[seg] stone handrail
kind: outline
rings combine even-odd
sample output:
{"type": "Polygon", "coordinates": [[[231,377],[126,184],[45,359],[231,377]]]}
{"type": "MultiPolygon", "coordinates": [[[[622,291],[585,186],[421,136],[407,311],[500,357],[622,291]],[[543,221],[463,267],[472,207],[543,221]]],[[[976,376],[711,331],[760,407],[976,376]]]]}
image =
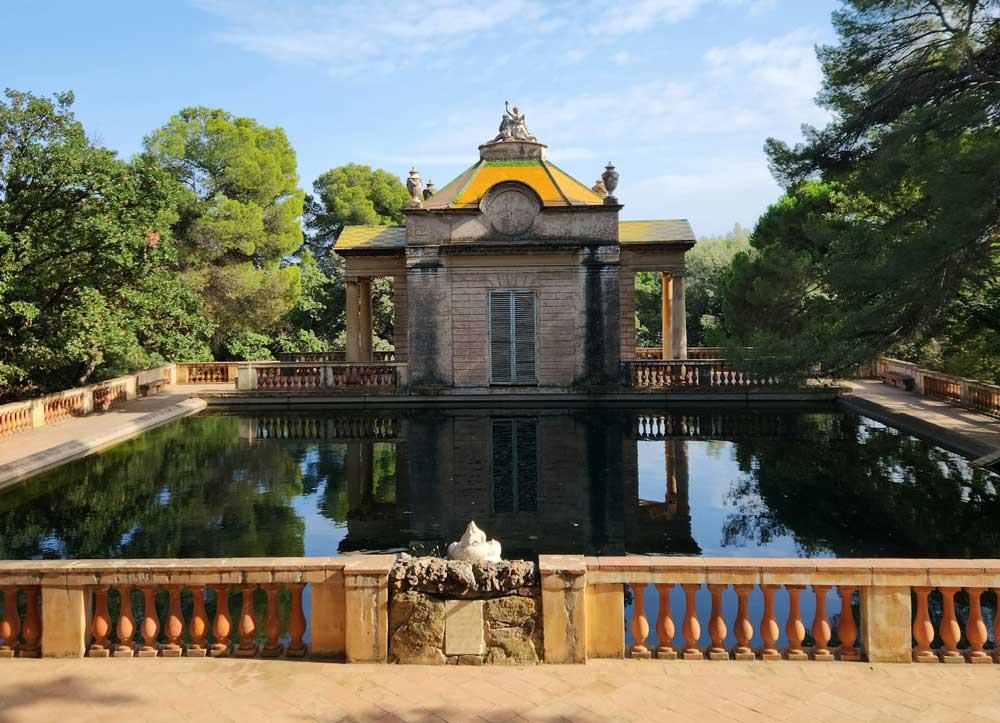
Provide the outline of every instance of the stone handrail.
{"type": "MultiPolygon", "coordinates": [[[[884,662],[1000,662],[1000,651],[983,649],[988,637],[982,610],[982,596],[987,590],[1000,591],[1000,560],[826,559],[733,559],[725,558],[541,556],[539,566],[542,581],[546,662],[583,662],[589,657],[645,657],[726,660],[828,660],[884,662]],[[789,642],[783,650],[775,646],[780,632],[773,601],[784,587],[789,613],[783,627],[789,642]],[[839,646],[832,646],[833,622],[826,613],[828,595],[833,587],[842,604],[836,630],[839,646]],[[648,585],[653,584],[658,598],[658,613],[652,625],[658,643],[650,642],[651,622],[644,611],[648,585]],[[624,627],[626,587],[630,587],[634,604],[630,629],[634,643],[627,647],[624,627]],[[761,591],[764,612],[759,619],[750,620],[747,600],[757,586],[761,591]],[[694,601],[704,585],[712,602],[707,620],[699,617],[694,601]],[[956,614],[955,594],[965,588],[970,608],[963,627],[956,614]],[[812,622],[803,618],[799,600],[808,586],[816,607],[812,622]],[[942,613],[936,624],[929,614],[928,597],[935,588],[941,596],[942,613]],[[670,610],[670,593],[677,584],[683,591],[683,610],[670,610]],[[735,618],[727,620],[724,614],[723,595],[737,597],[735,618]],[[757,630],[764,644],[755,650],[749,643],[757,630]],[[710,641],[706,647],[699,644],[703,623],[710,641]],[[936,633],[942,643],[939,651],[930,647],[936,633]],[[807,629],[815,645],[804,646],[807,629]],[[730,629],[737,644],[725,644],[730,629]],[[677,647],[673,641],[679,631],[684,642],[677,647]]],[[[1000,614],[992,615],[994,639],[1000,634],[1000,614]]]]}
{"type": "Polygon", "coordinates": [[[394,555],[361,555],[340,557],[161,560],[0,561],[0,590],[3,594],[3,615],[0,619],[0,657],[157,657],[252,656],[301,658],[305,656],[343,658],[350,662],[383,662],[387,654],[388,577],[394,555]],[[254,594],[260,586],[267,600],[259,619],[254,608],[254,594]],[[307,626],[302,596],[309,586],[309,643],[304,642],[307,626]],[[229,612],[231,597],[240,598],[240,612],[234,622],[229,612]],[[16,602],[18,592],[23,593],[28,605],[22,621],[16,602]],[[116,597],[119,616],[113,621],[109,613],[109,596],[116,597]],[[157,595],[167,598],[166,612],[161,621],[156,603],[157,595]],[[282,625],[281,606],[288,601],[287,627],[282,625]],[[206,605],[216,607],[210,620],[206,605]],[[287,632],[288,646],[280,641],[287,632]]]}
{"type": "Polygon", "coordinates": [[[765,386],[773,386],[778,383],[775,379],[732,368],[731,364],[723,360],[689,360],[637,360],[623,362],[626,385],[635,388],[710,388],[727,390],[765,386]]]}
{"type": "Polygon", "coordinates": [[[212,384],[231,383],[236,381],[238,362],[185,362],[177,364],[177,384],[212,384]]]}
{"type": "MultiPolygon", "coordinates": [[[[346,362],[346,351],[339,350],[320,352],[283,352],[278,354],[278,361],[298,363],[335,362],[346,362]]],[[[374,362],[390,362],[395,361],[395,350],[377,350],[372,352],[374,362]]]]}
{"type": "Polygon", "coordinates": [[[916,364],[887,357],[879,357],[874,364],[874,376],[879,377],[892,373],[913,377],[915,390],[921,394],[938,398],[1000,418],[1000,385],[996,385],[946,374],[923,368],[916,364]]]}
{"type": "Polygon", "coordinates": [[[406,364],[387,362],[319,363],[308,364],[289,362],[239,362],[238,368],[237,390],[276,391],[313,391],[320,390],[381,391],[390,392],[405,384],[406,364]]]}
{"type": "MultiPolygon", "coordinates": [[[[697,360],[710,359],[723,359],[723,347],[689,347],[687,350],[687,359],[697,360]]],[[[637,347],[635,351],[635,358],[641,360],[661,360],[663,352],[662,347],[637,347]]]]}
{"type": "Polygon", "coordinates": [[[171,364],[140,371],[85,386],[62,391],[26,401],[0,405],[0,438],[18,432],[47,425],[70,417],[87,415],[95,411],[104,411],[114,404],[136,398],[141,385],[157,379],[172,383],[176,377],[176,365],[171,364]]]}

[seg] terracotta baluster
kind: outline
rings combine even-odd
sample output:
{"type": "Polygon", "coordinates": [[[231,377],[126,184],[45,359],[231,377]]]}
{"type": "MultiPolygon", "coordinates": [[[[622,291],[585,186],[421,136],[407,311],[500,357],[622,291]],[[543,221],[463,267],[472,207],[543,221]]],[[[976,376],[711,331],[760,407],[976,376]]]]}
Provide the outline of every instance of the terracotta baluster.
{"type": "Polygon", "coordinates": [[[18,639],[21,629],[21,621],[17,606],[17,588],[13,586],[4,586],[2,589],[4,601],[4,610],[3,617],[0,621],[0,638],[3,642],[0,646],[0,658],[13,658],[19,648],[18,639]]]}
{"type": "Polygon", "coordinates": [[[228,585],[211,586],[216,596],[216,613],[213,626],[214,643],[211,647],[210,653],[212,657],[228,657],[232,646],[229,636],[232,628],[232,622],[229,610],[228,597],[229,589],[228,585]]]}
{"type": "Polygon", "coordinates": [[[748,605],[748,598],[754,588],[753,584],[738,584],[733,586],[738,598],[738,608],[733,631],[737,641],[733,654],[734,659],[738,661],[754,661],[756,657],[750,645],[753,634],[753,625],[749,618],[748,605]]]}
{"type": "Polygon", "coordinates": [[[928,604],[928,596],[932,589],[928,586],[913,587],[916,599],[916,609],[912,632],[916,645],[913,651],[913,661],[920,663],[939,663],[938,655],[930,648],[934,637],[934,627],[929,615],[928,604]]]}
{"type": "Polygon", "coordinates": [[[302,640],[306,627],[306,623],[303,610],[302,596],[305,583],[288,584],[292,596],[290,612],[288,622],[288,632],[291,639],[286,649],[286,657],[304,657],[308,650],[302,640]]]}
{"type": "Polygon", "coordinates": [[[279,639],[281,632],[281,624],[278,605],[279,584],[268,584],[264,586],[267,596],[267,608],[264,626],[266,641],[261,653],[264,658],[275,658],[280,656],[283,651],[283,646],[279,639]]]}
{"type": "Polygon", "coordinates": [[[253,608],[253,595],[257,584],[245,584],[241,586],[242,596],[242,605],[238,628],[240,636],[240,641],[237,651],[237,657],[253,657],[257,654],[258,646],[254,638],[256,627],[253,608]]]}
{"type": "Polygon", "coordinates": [[[109,636],[111,628],[107,597],[109,587],[105,585],[94,589],[94,610],[91,625],[91,631],[93,639],[88,652],[89,657],[108,657],[110,653],[110,645],[109,636]]]}
{"type": "Polygon", "coordinates": [[[783,659],[780,652],[775,646],[780,632],[774,611],[774,594],[780,587],[780,585],[761,585],[764,601],[764,608],[760,626],[760,632],[763,642],[760,654],[761,659],[765,661],[775,661],[783,659]]]}
{"type": "Polygon", "coordinates": [[[187,649],[187,657],[205,657],[207,649],[206,635],[208,630],[208,624],[204,597],[205,585],[189,585],[193,600],[193,606],[191,618],[189,622],[188,629],[191,641],[187,649]]]}
{"type": "Polygon", "coordinates": [[[156,585],[140,585],[144,597],[143,612],[143,618],[140,626],[143,642],[137,653],[137,657],[156,657],[159,653],[158,637],[160,630],[160,624],[155,603],[156,585]]]}
{"type": "Polygon", "coordinates": [[[659,606],[656,630],[659,642],[656,653],[657,659],[666,660],[676,660],[677,656],[672,644],[675,633],[675,624],[670,611],[670,594],[675,584],[668,583],[655,585],[658,592],[659,606]]]}
{"type": "Polygon", "coordinates": [[[119,641],[112,654],[115,657],[131,657],[135,654],[136,644],[133,638],[136,631],[136,624],[133,614],[131,593],[132,585],[116,585],[115,588],[118,592],[120,597],[120,612],[116,628],[119,641]]]}
{"type": "Polygon", "coordinates": [[[986,588],[970,588],[966,588],[969,599],[969,614],[966,627],[966,637],[969,642],[969,647],[966,656],[970,663],[992,663],[992,658],[983,648],[988,638],[987,628],[983,620],[981,606],[981,596],[986,588]]]}
{"type": "Polygon", "coordinates": [[[964,658],[957,648],[961,637],[961,629],[955,613],[954,596],[960,588],[956,587],[938,587],[943,599],[943,613],[940,625],[939,634],[943,643],[941,650],[941,660],[945,663],[959,663],[964,662],[964,658]]]}
{"type": "Polygon", "coordinates": [[[164,627],[164,632],[167,638],[167,642],[162,649],[162,656],[167,657],[179,657],[183,654],[184,646],[181,638],[184,631],[184,623],[180,601],[181,585],[170,585],[166,587],[169,595],[169,602],[168,611],[164,627]]]}
{"type": "Polygon", "coordinates": [[[19,651],[19,656],[23,658],[37,658],[41,656],[40,640],[41,636],[41,624],[39,610],[39,587],[30,587],[25,590],[26,600],[26,610],[22,628],[23,644],[19,651]]]}
{"type": "Polygon", "coordinates": [[[729,585],[723,584],[710,584],[708,586],[711,596],[711,609],[708,628],[711,643],[708,653],[709,660],[729,660],[729,654],[725,647],[725,640],[727,633],[727,629],[722,610],[722,594],[729,585]]]}
{"type": "Polygon", "coordinates": [[[841,609],[838,626],[838,636],[840,640],[839,657],[841,661],[860,661],[860,650],[854,646],[858,631],[853,612],[852,601],[853,594],[856,590],[856,586],[837,585],[841,601],[841,609]]]}
{"type": "Polygon", "coordinates": [[[692,583],[690,584],[682,584],[682,588],[685,594],[685,611],[682,629],[685,645],[683,656],[683,660],[703,660],[703,655],[698,646],[699,639],[701,634],[700,624],[697,617],[696,602],[696,593],[700,588],[700,584],[692,583]]]}
{"type": "Polygon", "coordinates": [[[634,609],[631,624],[631,630],[634,641],[630,651],[631,657],[648,659],[651,655],[645,643],[649,633],[649,626],[644,605],[644,595],[647,583],[631,584],[634,600],[634,609]]]}
{"type": "Polygon", "coordinates": [[[835,657],[829,647],[829,642],[832,636],[832,629],[827,616],[826,600],[828,591],[832,589],[830,585],[812,585],[816,603],[814,619],[811,632],[815,642],[813,653],[813,659],[819,661],[834,661],[835,657]]]}
{"type": "Polygon", "coordinates": [[[802,648],[802,643],[805,636],[805,627],[801,617],[800,604],[800,595],[805,585],[786,585],[789,597],[789,613],[785,629],[789,644],[786,657],[790,660],[808,660],[808,655],[802,648]]]}

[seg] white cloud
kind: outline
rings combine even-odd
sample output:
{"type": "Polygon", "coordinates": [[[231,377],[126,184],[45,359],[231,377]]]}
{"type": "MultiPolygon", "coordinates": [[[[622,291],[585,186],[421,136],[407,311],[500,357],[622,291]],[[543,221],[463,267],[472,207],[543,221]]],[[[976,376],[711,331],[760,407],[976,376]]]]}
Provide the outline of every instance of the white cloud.
{"type": "Polygon", "coordinates": [[[545,9],[531,0],[507,0],[503,3],[486,5],[449,0],[426,0],[420,3],[371,2],[361,3],[336,3],[329,6],[308,6],[301,4],[274,5],[256,0],[195,0],[200,7],[228,21],[229,27],[218,35],[221,40],[283,62],[320,64],[336,75],[347,75],[362,71],[387,74],[412,67],[428,56],[435,56],[466,45],[482,34],[516,21],[546,32],[559,27],[558,19],[545,18],[545,9]]]}
{"type": "MultiPolygon", "coordinates": [[[[223,19],[228,25],[216,35],[222,41],[281,62],[315,64],[335,75],[350,75],[362,72],[385,75],[414,69],[433,59],[439,63],[460,49],[474,45],[490,33],[515,35],[521,39],[555,37],[572,43],[563,47],[559,59],[563,64],[580,64],[607,45],[631,33],[640,33],[681,22],[710,7],[744,8],[753,15],[773,6],[776,0],[634,0],[622,3],[609,3],[605,0],[580,0],[566,4],[539,0],[505,0],[501,3],[468,3],[461,0],[425,0],[419,3],[400,3],[389,0],[374,0],[363,3],[338,3],[310,5],[303,2],[272,3],[267,0],[191,0],[201,8],[223,19]]],[[[627,57],[619,52],[612,61],[621,64],[627,57]]]]}

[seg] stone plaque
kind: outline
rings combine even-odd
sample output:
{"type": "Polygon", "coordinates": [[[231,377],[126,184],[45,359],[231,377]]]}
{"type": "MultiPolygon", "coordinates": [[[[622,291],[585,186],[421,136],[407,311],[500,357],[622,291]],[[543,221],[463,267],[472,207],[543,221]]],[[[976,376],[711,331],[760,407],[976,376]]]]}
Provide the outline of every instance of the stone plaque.
{"type": "Polygon", "coordinates": [[[445,655],[481,655],[485,652],[483,606],[483,600],[453,600],[447,602],[445,628],[445,655]]]}

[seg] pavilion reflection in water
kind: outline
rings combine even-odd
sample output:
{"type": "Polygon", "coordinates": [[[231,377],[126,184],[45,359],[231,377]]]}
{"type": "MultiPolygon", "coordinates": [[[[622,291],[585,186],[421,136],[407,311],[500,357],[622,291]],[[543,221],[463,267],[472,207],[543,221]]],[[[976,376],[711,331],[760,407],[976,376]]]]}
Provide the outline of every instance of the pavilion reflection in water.
{"type": "Polygon", "coordinates": [[[256,443],[285,440],[342,444],[347,490],[347,533],[339,551],[407,549],[426,552],[443,549],[472,519],[503,543],[506,556],[532,556],[536,554],[613,554],[634,553],[699,554],[701,550],[692,535],[689,496],[688,440],[726,439],[736,434],[781,434],[781,416],[746,417],[615,412],[522,410],[506,412],[418,410],[395,413],[326,416],[260,416],[241,419],[241,437],[256,443]],[[661,499],[641,499],[639,491],[639,442],[663,442],[664,488],[661,499]],[[376,447],[389,444],[393,449],[395,498],[384,502],[374,493],[376,447]]]}

